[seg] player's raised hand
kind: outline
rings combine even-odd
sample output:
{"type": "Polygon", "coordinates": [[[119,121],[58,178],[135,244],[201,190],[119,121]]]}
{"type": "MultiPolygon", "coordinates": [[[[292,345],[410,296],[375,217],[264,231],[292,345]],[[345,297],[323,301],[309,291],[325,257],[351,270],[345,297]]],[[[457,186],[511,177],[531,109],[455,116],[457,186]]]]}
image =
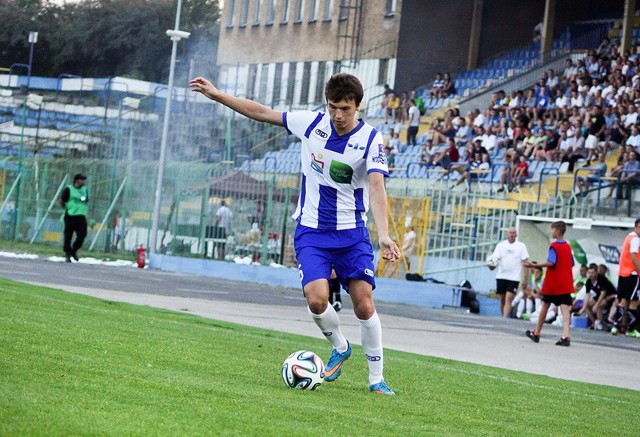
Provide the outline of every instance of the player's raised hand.
{"type": "Polygon", "coordinates": [[[203,77],[196,77],[189,82],[189,86],[193,92],[198,92],[211,99],[216,101],[216,97],[221,93],[210,81],[203,77]]]}
{"type": "Polygon", "coordinates": [[[389,236],[379,238],[379,244],[382,258],[389,261],[396,261],[400,258],[400,253],[399,249],[397,245],[389,236]]]}

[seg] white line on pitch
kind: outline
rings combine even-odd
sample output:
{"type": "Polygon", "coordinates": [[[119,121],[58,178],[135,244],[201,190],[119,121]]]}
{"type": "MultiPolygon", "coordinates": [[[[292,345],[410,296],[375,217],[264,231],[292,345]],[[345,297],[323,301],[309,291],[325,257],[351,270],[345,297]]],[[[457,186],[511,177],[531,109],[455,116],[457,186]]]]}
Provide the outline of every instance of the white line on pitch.
{"type": "Polygon", "coordinates": [[[175,289],[178,291],[189,292],[201,293],[216,294],[223,294],[225,295],[230,293],[226,291],[218,291],[208,290],[198,289],[180,288],[175,289]]]}
{"type": "Polygon", "coordinates": [[[40,276],[43,274],[41,273],[30,272],[11,270],[0,270],[0,274],[20,275],[35,276],[40,276]]]}
{"type": "MultiPolygon", "coordinates": [[[[104,279],[100,278],[95,280],[101,283],[120,284],[130,284],[130,282],[124,281],[120,281],[104,279]]],[[[87,280],[92,279],[85,276],[66,276],[66,278],[82,280],[87,280]]]]}

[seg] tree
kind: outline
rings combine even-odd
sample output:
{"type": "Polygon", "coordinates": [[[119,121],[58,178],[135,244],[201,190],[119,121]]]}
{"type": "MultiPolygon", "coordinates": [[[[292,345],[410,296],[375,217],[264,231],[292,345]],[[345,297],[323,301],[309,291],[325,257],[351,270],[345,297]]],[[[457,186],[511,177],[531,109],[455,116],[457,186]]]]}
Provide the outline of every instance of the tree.
{"type": "MultiPolygon", "coordinates": [[[[168,76],[171,42],[165,34],[166,30],[174,27],[177,0],[84,0],[77,3],[54,4],[46,0],[0,0],[0,20],[3,24],[0,34],[0,66],[7,67],[14,63],[26,63],[28,59],[28,31],[39,31],[39,38],[34,59],[33,74],[55,77],[62,73],[76,74],[85,77],[110,77],[120,75],[149,81],[164,82],[168,76]]],[[[219,13],[218,0],[183,0],[181,29],[192,32],[196,46],[210,45],[210,53],[216,54],[219,13]]],[[[189,53],[187,48],[182,48],[184,54],[189,53]]]]}

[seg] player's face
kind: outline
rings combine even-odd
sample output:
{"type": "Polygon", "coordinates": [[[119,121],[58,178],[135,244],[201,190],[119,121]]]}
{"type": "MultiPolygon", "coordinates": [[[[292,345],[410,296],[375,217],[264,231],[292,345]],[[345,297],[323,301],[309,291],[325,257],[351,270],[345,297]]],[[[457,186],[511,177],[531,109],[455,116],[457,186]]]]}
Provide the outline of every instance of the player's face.
{"type": "Polygon", "coordinates": [[[328,99],[327,103],[328,111],[335,128],[339,134],[349,133],[357,124],[356,115],[358,108],[354,100],[343,100],[336,102],[328,99]]]}
{"type": "Polygon", "coordinates": [[[509,229],[507,232],[507,237],[509,242],[511,243],[515,242],[517,235],[517,231],[514,229],[509,229]]]}

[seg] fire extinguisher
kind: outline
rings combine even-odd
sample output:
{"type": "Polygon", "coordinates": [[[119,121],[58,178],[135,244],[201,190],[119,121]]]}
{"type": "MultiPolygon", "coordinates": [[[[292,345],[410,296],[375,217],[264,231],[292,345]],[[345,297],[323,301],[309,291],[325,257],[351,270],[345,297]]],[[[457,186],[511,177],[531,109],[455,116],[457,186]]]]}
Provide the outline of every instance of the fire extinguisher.
{"type": "Polygon", "coordinates": [[[146,251],[143,245],[141,244],[137,249],[137,266],[140,268],[144,268],[146,264],[146,251]]]}

